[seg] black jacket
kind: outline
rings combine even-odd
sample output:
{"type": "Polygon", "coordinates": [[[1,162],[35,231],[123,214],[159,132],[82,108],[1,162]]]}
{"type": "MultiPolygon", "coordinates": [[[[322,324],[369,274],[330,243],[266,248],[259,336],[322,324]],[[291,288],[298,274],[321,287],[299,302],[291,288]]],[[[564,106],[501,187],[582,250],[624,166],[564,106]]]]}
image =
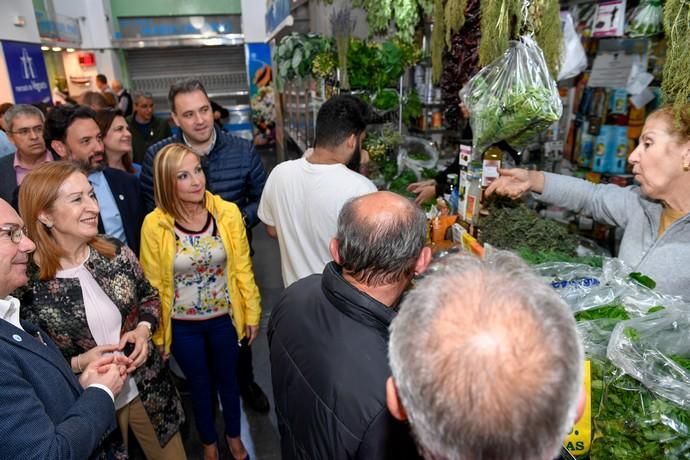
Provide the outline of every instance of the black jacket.
{"type": "MultiPolygon", "coordinates": [[[[103,172],[119,211],[128,245],[135,254],[139,255],[140,239],[140,233],[144,218],[144,214],[139,182],[135,175],[116,169],[110,168],[106,168],[103,172]]],[[[100,214],[99,215],[99,233],[105,233],[100,214]]]]}
{"type": "Polygon", "coordinates": [[[150,146],[172,135],[172,131],[167,120],[153,116],[149,124],[145,126],[146,129],[142,131],[142,126],[135,121],[135,113],[126,118],[127,120],[132,137],[133,162],[141,164],[143,163],[146,151],[150,146]]]}
{"type": "Polygon", "coordinates": [[[396,421],[387,410],[385,394],[386,379],[391,375],[388,363],[388,327],[396,312],[351,286],[342,276],[340,267],[332,262],[325,267],[323,275],[312,275],[294,283],[285,290],[270,319],[268,332],[272,378],[276,413],[281,436],[282,460],[301,459],[395,459],[418,458],[407,424],[396,421]]]}

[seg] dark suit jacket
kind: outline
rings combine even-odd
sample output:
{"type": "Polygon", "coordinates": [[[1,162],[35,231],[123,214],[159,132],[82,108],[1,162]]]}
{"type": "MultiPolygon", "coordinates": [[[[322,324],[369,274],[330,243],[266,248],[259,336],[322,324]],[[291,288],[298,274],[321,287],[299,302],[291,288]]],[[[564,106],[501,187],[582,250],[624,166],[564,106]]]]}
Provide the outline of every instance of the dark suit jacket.
{"type": "Polygon", "coordinates": [[[60,352],[45,332],[41,334],[47,345],[43,345],[35,336],[38,329],[30,323],[22,322],[23,331],[4,320],[0,320],[0,418],[0,460],[31,459],[80,460],[92,458],[104,435],[116,428],[114,404],[107,392],[97,388],[83,390],[60,352]]]}
{"type": "MultiPolygon", "coordinates": [[[[114,198],[117,204],[123,223],[124,230],[128,245],[132,249],[134,253],[138,255],[140,243],[140,232],[144,217],[143,204],[140,192],[140,187],[138,178],[134,175],[120,170],[109,168],[104,169],[104,175],[114,198]]],[[[105,233],[100,217],[99,219],[99,233],[105,233]]]]}
{"type": "Polygon", "coordinates": [[[16,173],[13,165],[14,161],[14,154],[0,157],[0,198],[1,198],[14,206],[13,201],[17,187],[16,173]]]}

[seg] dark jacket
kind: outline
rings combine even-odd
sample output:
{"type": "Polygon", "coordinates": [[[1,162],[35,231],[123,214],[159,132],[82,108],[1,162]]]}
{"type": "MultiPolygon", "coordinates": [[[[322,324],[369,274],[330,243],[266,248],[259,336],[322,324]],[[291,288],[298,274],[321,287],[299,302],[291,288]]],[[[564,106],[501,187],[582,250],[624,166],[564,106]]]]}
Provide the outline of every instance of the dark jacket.
{"type": "MultiPolygon", "coordinates": [[[[18,193],[18,187],[14,165],[15,154],[0,157],[0,198],[6,201],[16,209],[18,209],[17,203],[18,193]]],[[[52,154],[54,161],[61,159],[54,154],[52,154]]]]}
{"type": "Polygon", "coordinates": [[[114,405],[109,395],[101,389],[93,388],[83,390],[69,366],[47,334],[42,333],[45,345],[35,338],[39,330],[28,322],[21,322],[24,331],[6,321],[0,320],[0,401],[0,438],[2,442],[0,449],[0,459],[81,460],[91,458],[100,458],[103,453],[98,447],[105,435],[116,428],[114,405]]]}
{"type": "MultiPolygon", "coordinates": [[[[140,240],[140,233],[145,215],[141,198],[139,182],[135,175],[116,169],[110,168],[106,168],[103,172],[109,187],[118,207],[128,245],[132,249],[135,254],[139,254],[140,240]]],[[[102,221],[99,214],[99,232],[104,233],[102,221]]]]}
{"type": "Polygon", "coordinates": [[[142,130],[139,124],[134,121],[134,114],[126,118],[132,135],[132,142],[133,162],[141,164],[145,156],[147,149],[152,145],[171,136],[172,132],[167,120],[161,119],[153,116],[150,123],[145,131],[142,130]]]}
{"type": "MultiPolygon", "coordinates": [[[[85,352],[97,345],[88,325],[81,286],[77,278],[56,278],[45,281],[38,280],[37,272],[29,282],[30,291],[24,295],[25,304],[20,311],[22,318],[32,321],[46,331],[55,341],[66,360],[85,352]]],[[[149,321],[155,333],[160,321],[160,300],[157,292],[146,279],[135,255],[124,245],[118,245],[117,254],[113,259],[109,259],[92,248],[89,257],[84,265],[105,293],[118,309],[122,317],[121,334],[134,329],[140,321],[149,321]]],[[[161,445],[165,445],[178,431],[184,420],[184,411],[168,369],[154,344],[150,340],[147,361],[133,373],[144,408],[151,421],[161,445]]]]}
{"type": "Polygon", "coordinates": [[[281,436],[282,460],[301,459],[394,459],[419,458],[406,424],[396,421],[389,413],[386,404],[386,380],[391,374],[388,364],[388,327],[396,312],[350,285],[342,276],[340,267],[331,261],[320,275],[312,275],[294,283],[285,290],[270,319],[268,331],[272,380],[275,398],[275,408],[281,436]]]}
{"type": "MultiPolygon", "coordinates": [[[[225,200],[235,203],[239,208],[245,218],[247,227],[252,227],[258,222],[257,209],[267,176],[263,165],[251,142],[229,134],[215,127],[216,136],[216,142],[209,154],[202,158],[202,164],[206,177],[206,187],[212,193],[218,195],[225,200]]],[[[153,161],[156,155],[163,147],[172,143],[184,143],[181,131],[179,134],[152,145],[147,151],[142,167],[140,179],[146,210],[150,212],[154,209],[153,178],[153,161]]]]}

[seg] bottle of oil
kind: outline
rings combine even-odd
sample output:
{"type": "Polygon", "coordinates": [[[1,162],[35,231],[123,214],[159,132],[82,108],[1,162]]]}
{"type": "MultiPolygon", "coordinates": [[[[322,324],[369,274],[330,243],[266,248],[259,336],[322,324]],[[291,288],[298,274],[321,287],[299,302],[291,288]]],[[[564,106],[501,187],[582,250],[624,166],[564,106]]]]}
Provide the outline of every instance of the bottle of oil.
{"type": "Polygon", "coordinates": [[[484,153],[482,164],[482,179],[481,183],[482,187],[487,187],[492,182],[499,177],[499,170],[501,166],[503,154],[502,150],[495,146],[491,146],[484,153]]]}

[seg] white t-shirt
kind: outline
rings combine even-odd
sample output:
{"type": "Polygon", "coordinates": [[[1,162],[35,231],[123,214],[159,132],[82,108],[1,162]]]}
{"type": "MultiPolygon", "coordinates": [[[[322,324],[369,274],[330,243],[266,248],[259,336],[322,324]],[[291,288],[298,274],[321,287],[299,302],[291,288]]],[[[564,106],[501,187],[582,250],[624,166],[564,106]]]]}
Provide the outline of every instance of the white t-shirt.
{"type": "Polygon", "coordinates": [[[311,274],[320,273],[330,260],[329,243],[337,231],[337,218],[342,207],[348,199],[377,191],[376,186],[365,177],[348,169],[344,164],[312,164],[303,158],[284,162],[275,167],[269,176],[263,191],[258,210],[258,217],[265,224],[276,228],[279,242],[283,280],[286,287],[294,282],[311,274]]]}

